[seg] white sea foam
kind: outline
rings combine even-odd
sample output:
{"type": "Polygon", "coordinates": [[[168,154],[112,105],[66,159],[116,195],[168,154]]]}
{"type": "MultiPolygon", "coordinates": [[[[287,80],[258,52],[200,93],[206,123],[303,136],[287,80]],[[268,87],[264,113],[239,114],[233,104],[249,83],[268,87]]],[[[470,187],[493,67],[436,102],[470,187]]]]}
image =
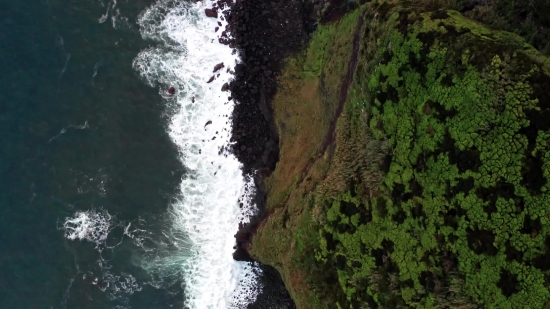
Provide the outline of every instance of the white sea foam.
{"type": "Polygon", "coordinates": [[[72,240],[85,240],[95,244],[96,249],[102,250],[103,247],[107,239],[109,233],[114,227],[112,220],[112,216],[107,212],[102,210],[99,211],[93,210],[87,211],[79,211],[75,213],[73,217],[65,219],[63,226],[65,233],[65,238],[72,240]]]}
{"type": "Polygon", "coordinates": [[[253,186],[242,175],[241,166],[235,157],[223,150],[229,143],[230,116],[234,104],[227,101],[228,93],[221,91],[222,85],[232,79],[227,70],[233,68],[238,58],[229,47],[219,44],[215,29],[219,20],[225,26],[225,21],[205,17],[204,9],[213,5],[208,0],[195,3],[161,0],[141,14],[138,20],[142,35],[146,39],[155,41],[157,45],[141,52],[134,61],[134,67],[151,86],[158,86],[162,89],[173,87],[177,88],[175,96],[165,95],[170,117],[168,128],[170,136],[179,149],[181,161],[189,172],[181,182],[179,195],[171,206],[172,228],[183,233],[189,242],[189,256],[181,260],[181,268],[184,278],[186,307],[194,309],[214,309],[241,308],[254,299],[261,288],[257,285],[257,274],[261,271],[254,264],[237,262],[232,259],[235,243],[234,235],[237,231],[239,222],[247,221],[254,211],[249,199],[253,186]],[[225,68],[213,74],[214,66],[223,61],[225,68]],[[210,83],[206,83],[214,74],[217,78],[210,83]]]}
{"type": "MultiPolygon", "coordinates": [[[[131,222],[129,223],[118,220],[115,216],[111,215],[105,210],[101,209],[97,210],[92,208],[86,211],[78,211],[71,217],[66,217],[61,229],[63,229],[65,238],[74,241],[86,241],[94,244],[95,248],[98,253],[98,259],[96,263],[99,269],[94,271],[88,271],[83,273],[83,280],[88,281],[90,284],[97,285],[99,289],[106,293],[111,300],[123,300],[137,291],[141,291],[142,287],[133,275],[122,272],[119,274],[113,273],[111,264],[109,260],[103,258],[102,254],[107,250],[112,252],[120,245],[125,237],[132,239],[136,245],[142,244],[147,235],[146,231],[133,227],[131,222]],[[114,239],[109,235],[115,228],[122,229],[122,235],[120,239],[114,239]],[[110,241],[112,245],[106,244],[110,241]]],[[[69,292],[75,278],[82,273],[75,255],[75,263],[77,270],[76,276],[72,278],[67,288],[61,304],[62,308],[65,308],[69,296],[69,292]]]]}

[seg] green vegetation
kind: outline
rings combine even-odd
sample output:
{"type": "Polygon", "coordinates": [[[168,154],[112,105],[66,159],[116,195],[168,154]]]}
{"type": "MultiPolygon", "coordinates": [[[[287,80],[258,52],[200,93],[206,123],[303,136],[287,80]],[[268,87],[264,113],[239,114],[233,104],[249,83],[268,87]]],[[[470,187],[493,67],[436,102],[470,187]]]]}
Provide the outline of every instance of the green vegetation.
{"type": "Polygon", "coordinates": [[[458,11],[417,9],[396,1],[374,1],[366,4],[338,24],[325,26],[313,36],[308,51],[288,61],[286,73],[302,80],[315,80],[315,97],[337,99],[341,85],[326,84],[327,80],[341,80],[348,63],[328,52],[352,44],[354,26],[361,13],[365,19],[358,65],[343,113],[338,118],[333,143],[324,151],[306,149],[301,156],[315,160],[305,168],[287,169],[291,164],[290,150],[299,147],[304,129],[298,128],[290,141],[282,135],[281,161],[268,185],[269,207],[275,211],[255,237],[251,253],[259,259],[278,268],[299,308],[524,308],[541,309],[550,303],[550,78],[550,60],[518,35],[508,32],[491,30],[465,17],[458,11]],[[337,36],[344,28],[346,36],[337,36]]]}
{"type": "Polygon", "coordinates": [[[550,14],[546,13],[550,11],[550,0],[517,0],[513,1],[507,0],[488,0],[482,1],[470,11],[465,13],[465,16],[472,19],[483,23],[494,29],[503,30],[516,33],[525,38],[526,42],[539,50],[546,55],[550,55],[550,14]]]}
{"type": "Polygon", "coordinates": [[[316,190],[316,186],[326,178],[332,161],[331,151],[324,148],[322,143],[330,133],[330,125],[336,116],[342,80],[348,69],[347,65],[352,51],[353,37],[356,29],[360,10],[346,16],[337,23],[320,26],[306,50],[288,59],[279,80],[280,84],[272,103],[280,138],[280,158],[276,169],[271,176],[264,180],[264,187],[268,195],[267,208],[273,212],[254,237],[250,253],[259,260],[277,268],[284,280],[290,293],[299,308],[333,308],[339,298],[346,298],[329,282],[337,282],[337,275],[332,266],[317,263],[314,250],[319,247],[318,222],[314,219],[323,215],[319,207],[315,205],[313,194],[316,190]]]}
{"type": "MultiPolygon", "coordinates": [[[[354,196],[347,191],[341,197],[325,199],[326,223],[320,233],[324,237],[317,257],[321,261],[334,263],[338,269],[339,283],[355,309],[365,303],[390,308],[404,307],[433,308],[456,307],[473,308],[477,305],[489,308],[542,308],[549,299],[550,257],[550,184],[547,180],[550,174],[550,92],[542,87],[550,81],[546,66],[520,38],[508,33],[494,33],[475,24],[454,11],[417,14],[412,11],[402,11],[389,16],[386,36],[377,36],[374,63],[358,71],[348,112],[366,110],[370,113],[369,130],[376,139],[387,140],[390,150],[385,161],[383,182],[375,193],[354,196]]],[[[365,46],[364,55],[372,53],[372,46],[365,46]]]]}
{"type": "Polygon", "coordinates": [[[347,69],[347,63],[352,50],[351,45],[358,17],[359,10],[349,14],[336,24],[319,26],[307,49],[296,55],[286,60],[285,68],[279,80],[280,84],[272,104],[281,142],[279,146],[281,154],[278,166],[273,176],[266,180],[266,191],[270,191],[268,204],[268,208],[279,207],[287,199],[302,177],[301,171],[311,160],[323,155],[320,150],[322,144],[337,109],[341,80],[347,69]]]}

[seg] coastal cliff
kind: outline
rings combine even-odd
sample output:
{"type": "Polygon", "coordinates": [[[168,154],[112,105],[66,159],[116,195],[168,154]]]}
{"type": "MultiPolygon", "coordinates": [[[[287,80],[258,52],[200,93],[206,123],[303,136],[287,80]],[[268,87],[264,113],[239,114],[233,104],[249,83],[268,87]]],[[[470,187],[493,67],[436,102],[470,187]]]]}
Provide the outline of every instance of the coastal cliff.
{"type": "Polygon", "coordinates": [[[517,20],[516,34],[510,32],[513,14],[490,19],[486,2],[385,1],[381,0],[345,6],[346,12],[314,4],[306,15],[320,17],[321,22],[314,31],[304,26],[304,33],[312,33],[306,43],[298,40],[273,69],[275,91],[258,91],[259,99],[268,105],[265,129],[277,144],[275,157],[258,178],[265,210],[253,227],[241,235],[242,249],[255,259],[277,269],[298,308],[547,308],[550,294],[550,61],[547,56],[547,20],[531,19],[541,31],[530,35],[525,20],[517,20]]]}

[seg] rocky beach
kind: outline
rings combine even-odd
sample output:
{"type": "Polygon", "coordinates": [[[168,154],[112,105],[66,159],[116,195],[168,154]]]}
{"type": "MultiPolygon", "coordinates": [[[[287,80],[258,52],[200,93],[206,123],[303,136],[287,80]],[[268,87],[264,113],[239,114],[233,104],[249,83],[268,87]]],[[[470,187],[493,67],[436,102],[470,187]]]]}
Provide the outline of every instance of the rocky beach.
{"type": "MultiPolygon", "coordinates": [[[[216,18],[221,15],[229,23],[225,29],[215,28],[214,31],[221,33],[219,43],[229,46],[239,53],[241,61],[233,70],[234,80],[223,86],[223,90],[228,92],[228,99],[237,102],[231,116],[232,138],[231,151],[243,165],[243,173],[253,177],[256,187],[254,202],[258,210],[258,215],[251,219],[250,223],[240,224],[238,232],[235,236],[237,243],[234,259],[244,261],[253,261],[248,252],[248,246],[258,225],[268,214],[265,210],[266,197],[262,184],[264,178],[272,173],[279,158],[279,137],[273,119],[271,100],[277,89],[279,72],[284,59],[304,48],[310,34],[314,31],[317,20],[312,14],[313,7],[296,0],[270,1],[236,1],[226,0],[216,2],[212,8],[206,9],[204,13],[207,17],[216,18]]],[[[248,308],[296,308],[285,288],[280,276],[275,268],[261,264],[262,274],[259,280],[262,290],[255,303],[250,304],[248,308]]],[[[213,68],[213,73],[223,68],[223,63],[213,68]]]]}

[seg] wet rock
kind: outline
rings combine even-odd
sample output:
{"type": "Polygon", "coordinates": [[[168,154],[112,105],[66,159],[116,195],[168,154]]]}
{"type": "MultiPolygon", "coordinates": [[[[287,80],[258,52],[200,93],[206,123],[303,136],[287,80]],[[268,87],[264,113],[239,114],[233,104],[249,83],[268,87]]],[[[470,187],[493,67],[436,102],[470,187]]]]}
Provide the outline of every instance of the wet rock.
{"type": "Polygon", "coordinates": [[[218,13],[216,9],[212,8],[208,8],[206,9],[205,10],[205,15],[208,17],[214,18],[218,18],[218,13]]]}
{"type": "MultiPolygon", "coordinates": [[[[243,174],[254,175],[253,180],[257,190],[252,198],[259,211],[259,215],[251,219],[250,223],[240,225],[236,236],[237,244],[234,258],[240,260],[251,260],[247,251],[251,240],[262,218],[266,215],[265,210],[266,197],[262,187],[263,179],[273,171],[279,158],[279,138],[277,129],[273,121],[271,101],[276,91],[278,76],[285,58],[301,50],[308,41],[310,30],[310,11],[304,11],[304,3],[299,0],[274,0],[270,2],[264,1],[236,1],[232,9],[222,13],[229,22],[218,41],[222,44],[228,45],[238,51],[241,61],[234,68],[234,80],[222,86],[222,91],[230,91],[234,104],[234,109],[229,118],[231,122],[231,141],[230,150],[243,165],[243,174]],[[253,174],[252,171],[262,171],[253,174]]],[[[280,278],[269,282],[265,295],[259,297],[255,304],[251,304],[248,308],[295,308],[280,278]],[[266,304],[268,298],[273,298],[273,306],[266,304]]]]}
{"type": "Polygon", "coordinates": [[[281,277],[275,268],[267,265],[260,264],[261,273],[258,282],[263,288],[254,303],[248,305],[247,309],[264,309],[268,308],[295,309],[296,307],[284,285],[281,277]]]}
{"type": "Polygon", "coordinates": [[[219,63],[216,65],[215,66],[213,70],[213,72],[215,72],[223,68],[224,68],[224,63],[222,62],[223,63],[219,63]]]}

